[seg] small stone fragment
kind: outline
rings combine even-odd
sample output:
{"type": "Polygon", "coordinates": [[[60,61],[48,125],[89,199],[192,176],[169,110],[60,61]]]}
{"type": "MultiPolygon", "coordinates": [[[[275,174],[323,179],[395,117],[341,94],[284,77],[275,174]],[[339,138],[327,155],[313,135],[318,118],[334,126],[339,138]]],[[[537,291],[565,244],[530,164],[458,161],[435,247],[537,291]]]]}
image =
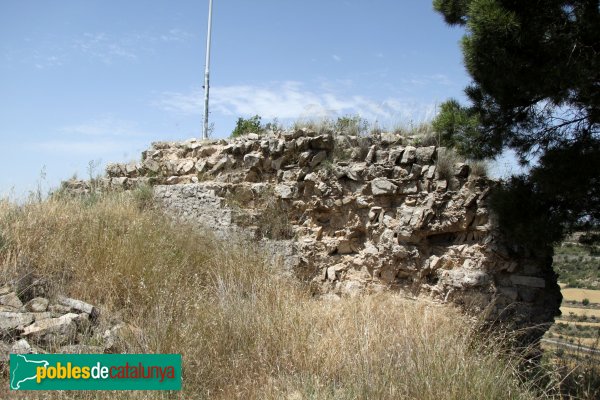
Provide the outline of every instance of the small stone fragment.
{"type": "Polygon", "coordinates": [[[7,295],[0,296],[0,305],[3,305],[15,308],[16,309],[21,308],[23,305],[21,301],[14,291],[10,293],[6,294],[7,295]]]}
{"type": "Polygon", "coordinates": [[[46,298],[40,297],[36,297],[25,304],[25,309],[31,312],[38,313],[44,312],[47,310],[49,302],[46,298]]]}

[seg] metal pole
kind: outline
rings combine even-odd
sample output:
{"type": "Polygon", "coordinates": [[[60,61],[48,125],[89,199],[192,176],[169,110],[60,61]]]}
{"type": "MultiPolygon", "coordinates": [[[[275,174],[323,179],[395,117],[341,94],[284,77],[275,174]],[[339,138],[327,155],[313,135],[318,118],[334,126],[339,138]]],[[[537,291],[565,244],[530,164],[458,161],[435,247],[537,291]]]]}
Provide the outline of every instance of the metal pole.
{"type": "Polygon", "coordinates": [[[212,15],[212,5],[213,1],[209,0],[208,23],[208,29],[206,47],[206,61],[205,66],[204,87],[205,91],[204,106],[204,122],[203,126],[202,137],[204,140],[208,139],[208,122],[209,100],[209,75],[210,57],[211,37],[212,15]]]}

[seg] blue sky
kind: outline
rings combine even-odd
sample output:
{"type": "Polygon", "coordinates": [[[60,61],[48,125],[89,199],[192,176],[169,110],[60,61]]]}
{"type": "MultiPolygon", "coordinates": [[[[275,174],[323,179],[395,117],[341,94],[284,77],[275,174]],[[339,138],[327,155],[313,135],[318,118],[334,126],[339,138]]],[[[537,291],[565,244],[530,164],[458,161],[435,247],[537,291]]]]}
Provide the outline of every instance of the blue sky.
{"type": "MultiPolygon", "coordinates": [[[[107,162],[136,160],[153,140],[182,140],[200,136],[202,121],[202,93],[208,1],[6,0],[0,4],[0,135],[4,152],[0,159],[0,196],[21,196],[35,188],[44,169],[46,178],[41,183],[45,191],[75,173],[85,178],[90,160],[100,163],[99,171],[107,162]]],[[[463,30],[446,26],[441,16],[432,10],[431,1],[361,0],[295,1],[287,0],[214,0],[211,72],[211,120],[215,125],[213,137],[228,137],[239,116],[261,115],[266,123],[276,117],[285,124],[300,118],[357,114],[388,127],[431,119],[437,105],[449,97],[463,98],[462,90],[470,80],[463,66],[459,43],[463,30]]]]}

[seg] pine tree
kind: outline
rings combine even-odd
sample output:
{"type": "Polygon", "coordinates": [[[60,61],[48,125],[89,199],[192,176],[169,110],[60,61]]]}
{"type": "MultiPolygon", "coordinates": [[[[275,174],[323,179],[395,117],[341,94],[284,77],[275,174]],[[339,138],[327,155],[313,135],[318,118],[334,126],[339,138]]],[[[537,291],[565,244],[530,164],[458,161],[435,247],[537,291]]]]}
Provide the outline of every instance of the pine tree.
{"type": "Polygon", "coordinates": [[[465,90],[470,104],[462,106],[452,99],[445,103],[434,123],[437,129],[452,142],[460,144],[459,150],[472,157],[495,157],[507,148],[514,149],[522,163],[533,165],[528,174],[517,176],[505,183],[497,202],[502,223],[525,238],[537,228],[530,221],[542,222],[548,229],[535,233],[547,241],[557,241],[570,230],[597,227],[600,215],[600,1],[594,0],[433,0],[434,8],[443,15],[447,23],[464,27],[466,31],[462,44],[465,65],[473,81],[465,90]]]}

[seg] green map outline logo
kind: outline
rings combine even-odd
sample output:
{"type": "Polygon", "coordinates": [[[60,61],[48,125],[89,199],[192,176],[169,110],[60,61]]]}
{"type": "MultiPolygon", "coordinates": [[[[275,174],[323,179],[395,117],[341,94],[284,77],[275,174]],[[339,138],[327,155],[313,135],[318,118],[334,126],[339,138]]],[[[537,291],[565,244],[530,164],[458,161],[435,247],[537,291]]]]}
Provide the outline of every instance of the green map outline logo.
{"type": "MultiPolygon", "coordinates": [[[[15,380],[17,379],[19,367],[23,365],[23,362],[18,361],[13,370],[13,356],[11,353],[11,365],[10,382],[10,386],[11,390],[19,390],[21,383],[25,382],[29,380],[35,380],[37,377],[37,370],[33,370],[33,376],[29,376],[16,382],[15,385],[15,380]]],[[[17,354],[15,359],[23,358],[25,364],[35,364],[37,369],[40,364],[48,367],[50,363],[45,360],[28,360],[27,357],[29,354],[25,355],[21,354],[17,354]]]]}
{"type": "Polygon", "coordinates": [[[181,354],[10,354],[10,372],[9,385],[11,390],[181,390],[182,381],[181,368],[181,354]]]}

